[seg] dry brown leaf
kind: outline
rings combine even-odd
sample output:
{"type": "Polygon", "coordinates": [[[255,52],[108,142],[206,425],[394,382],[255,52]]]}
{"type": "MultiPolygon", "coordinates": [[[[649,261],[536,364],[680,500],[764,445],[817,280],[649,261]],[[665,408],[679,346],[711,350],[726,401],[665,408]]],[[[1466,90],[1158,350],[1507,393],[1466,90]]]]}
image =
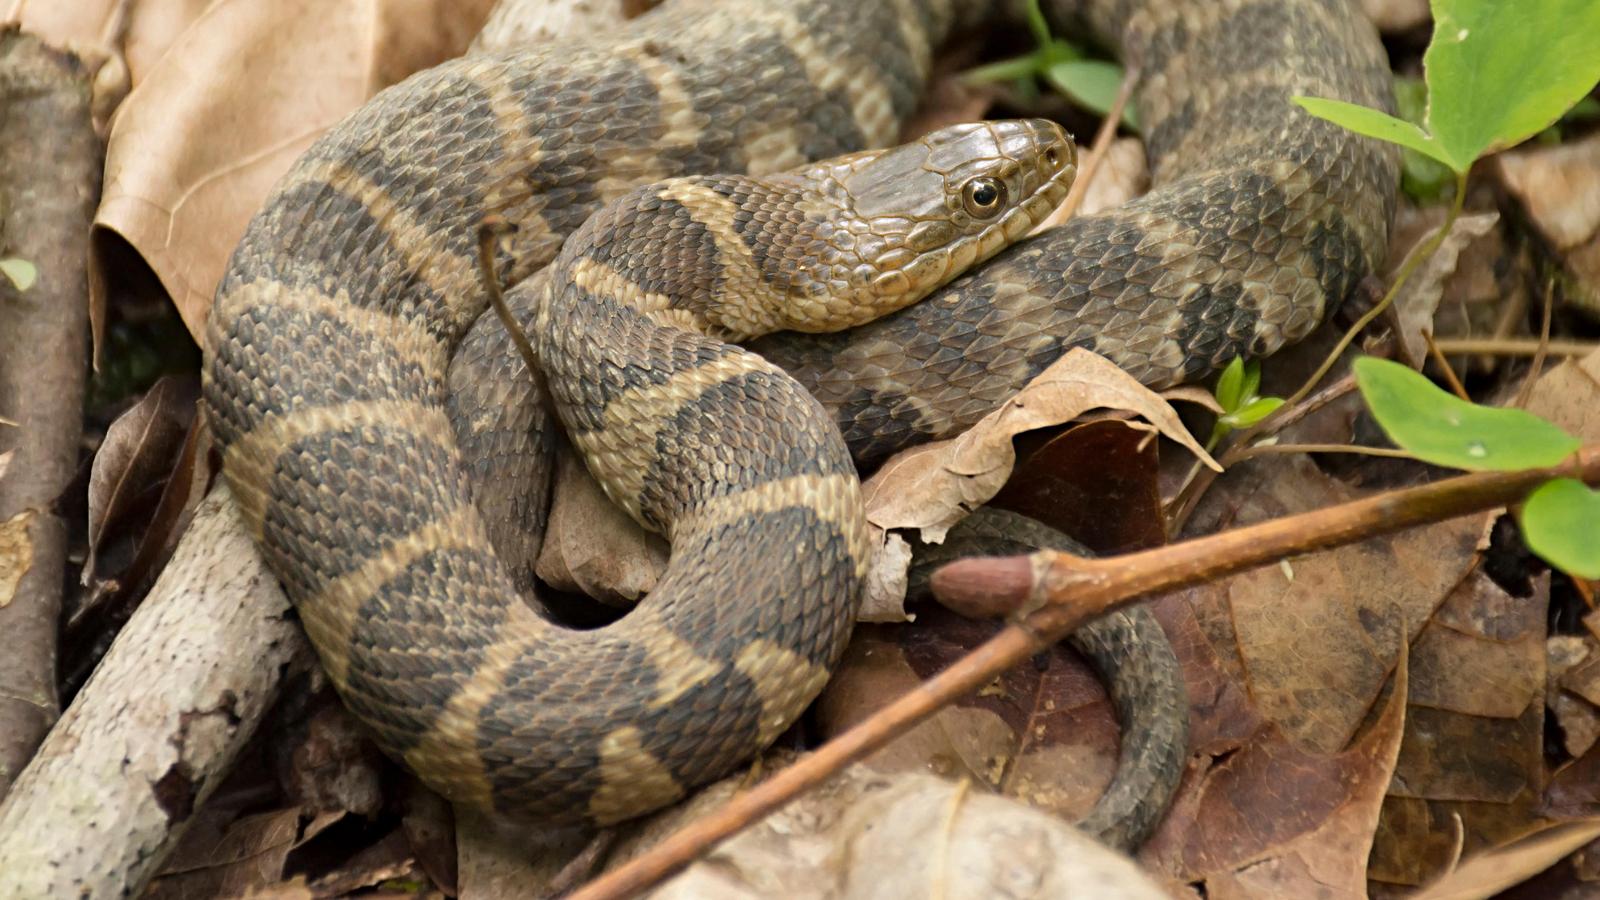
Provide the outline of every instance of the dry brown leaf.
{"type": "Polygon", "coordinates": [[[1421,891],[1411,896],[1410,900],[1479,900],[1491,897],[1543,871],[1567,855],[1600,837],[1600,821],[1591,820],[1550,826],[1507,845],[1469,858],[1451,872],[1421,891]]]}
{"type": "Polygon", "coordinates": [[[97,555],[108,528],[114,528],[126,516],[137,498],[148,494],[152,488],[165,482],[194,419],[199,392],[198,379],[192,376],[164,376],[133,406],[112,423],[93,461],[88,490],[88,557],[82,571],[82,582],[88,585],[96,571],[97,555]]]}
{"type": "Polygon", "coordinates": [[[1401,742],[1406,707],[1407,667],[1401,656],[1389,700],[1359,740],[1340,752],[1324,755],[1302,747],[1271,723],[1263,723],[1244,741],[1221,755],[1216,750],[1195,755],[1182,795],[1140,857],[1165,873],[1173,890],[1197,887],[1210,898],[1353,897],[1365,895],[1367,853],[1401,742]]]}
{"type": "Polygon", "coordinates": [[[1544,823],[1538,806],[1547,775],[1544,757],[1545,640],[1548,576],[1537,578],[1531,597],[1513,597],[1477,568],[1455,588],[1413,644],[1413,678],[1406,734],[1369,865],[1369,877],[1379,882],[1402,885],[1424,884],[1453,862],[1460,846],[1469,854],[1519,836],[1544,823]]]}
{"type": "MultiPolygon", "coordinates": [[[[1458,261],[1466,248],[1489,236],[1499,217],[1497,212],[1459,216],[1436,251],[1415,271],[1396,296],[1392,310],[1400,343],[1400,357],[1415,367],[1420,367],[1427,358],[1427,347],[1424,334],[1433,334],[1435,314],[1445,294],[1446,286],[1457,271],[1458,261]]],[[[1392,282],[1405,257],[1434,236],[1443,224],[1439,223],[1416,235],[1415,242],[1398,252],[1391,248],[1392,269],[1386,275],[1386,282],[1392,282]]]]}
{"type": "Polygon", "coordinates": [[[1012,476],[989,504],[1041,521],[1104,556],[1161,546],[1166,540],[1159,485],[1158,443],[1145,432],[1116,419],[1102,419],[1070,427],[1040,443],[1032,434],[1017,437],[1018,463],[1012,476]]]}
{"type": "Polygon", "coordinates": [[[1581,140],[1546,146],[1531,145],[1494,156],[1496,171],[1507,189],[1520,200],[1532,223],[1557,250],[1569,250],[1593,238],[1600,229],[1600,133],[1581,140]]]}
{"type": "Polygon", "coordinates": [[[642,528],[608,498],[576,454],[564,448],[557,453],[553,496],[546,534],[535,567],[537,576],[559,590],[576,591],[610,605],[630,607],[655,586],[666,567],[669,553],[665,539],[642,528]]]}
{"type": "Polygon", "coordinates": [[[124,268],[107,266],[112,235],[120,235],[145,259],[172,297],[191,332],[198,340],[216,283],[247,222],[277,178],[317,136],[379,89],[461,52],[486,15],[490,0],[217,0],[163,55],[117,115],[108,145],[105,184],[91,255],[94,287],[91,310],[97,341],[104,325],[104,297],[124,268]]]}
{"type": "Polygon", "coordinates": [[[1600,314],[1600,133],[1581,140],[1550,146],[1529,146],[1496,156],[1497,171],[1507,190],[1519,199],[1533,224],[1561,254],[1568,272],[1576,278],[1578,290],[1567,292],[1569,299],[1596,314],[1600,314]]]}
{"type": "Polygon", "coordinates": [[[0,608],[7,606],[12,600],[23,576],[31,567],[33,562],[33,551],[29,528],[31,520],[36,514],[34,510],[23,510],[0,525],[0,608]]]}
{"type": "Polygon", "coordinates": [[[1551,421],[1587,443],[1600,441],[1600,350],[1579,359],[1569,359],[1542,375],[1531,394],[1526,409],[1551,421]]]}
{"type": "Polygon", "coordinates": [[[879,529],[919,528],[924,540],[940,542],[951,525],[995,495],[1009,476],[1016,458],[1011,438],[1025,431],[1060,424],[1093,409],[1104,408],[1131,411],[1146,418],[1162,434],[1184,446],[1214,469],[1217,465],[1184,428],[1175,411],[1161,396],[1149,390],[1104,358],[1076,347],[1033,379],[1022,391],[957,438],[932,443],[894,455],[864,486],[869,522],[879,529]]]}
{"type": "MultiPolygon", "coordinates": [[[[868,758],[864,764],[878,772],[930,772],[946,778],[965,778],[975,782],[975,790],[1004,794],[1076,822],[1087,814],[1112,777],[1117,763],[1118,729],[1115,715],[1094,672],[1063,643],[1041,653],[1032,664],[1012,668],[975,695],[943,709],[868,758]]],[[[858,629],[817,704],[816,713],[823,738],[842,733],[915,688],[985,640],[1000,627],[999,623],[965,619],[936,606],[919,610],[915,626],[864,626],[858,629]]]]}
{"type": "MultiPolygon", "coordinates": [[[[792,900],[925,900],[930,897],[966,898],[1018,896],[1157,900],[1166,896],[1131,860],[1100,845],[1060,819],[1018,803],[922,773],[881,774],[855,765],[721,844],[683,873],[647,895],[655,900],[755,900],[780,896],[792,900]]],[[[719,806],[742,786],[742,774],[709,787],[693,800],[647,822],[638,837],[628,839],[611,854],[609,865],[629,859],[670,831],[719,806]]]]}
{"type": "Polygon", "coordinates": [[[146,895],[149,900],[169,900],[197,896],[238,896],[251,888],[265,886],[281,880],[285,862],[300,836],[301,812],[297,809],[282,809],[240,817],[221,829],[221,823],[211,823],[212,828],[190,828],[159,877],[153,881],[146,895]]]}
{"type": "MultiPolygon", "coordinates": [[[[376,886],[392,879],[415,881],[420,874],[406,837],[400,829],[394,829],[375,843],[363,847],[340,862],[329,871],[309,880],[309,885],[314,895],[320,898],[342,898],[351,896],[362,889],[376,886]]],[[[341,842],[337,845],[340,850],[346,849],[346,843],[341,842]]],[[[299,868],[291,857],[290,868],[299,868]]]]}
{"type": "Polygon", "coordinates": [[[1553,635],[1546,642],[1546,678],[1545,697],[1546,705],[1560,730],[1564,748],[1574,758],[1584,756],[1600,737],[1600,710],[1594,702],[1600,695],[1600,645],[1592,634],[1578,635],[1553,635]]]}
{"type": "Polygon", "coordinates": [[[291,800],[303,810],[319,813],[346,812],[369,818],[376,817],[383,805],[382,765],[380,756],[366,734],[337,700],[330,695],[320,695],[312,712],[303,720],[296,721],[288,732],[277,734],[273,746],[278,780],[291,800]]]}
{"type": "MultiPolygon", "coordinates": [[[[1197,610],[1224,659],[1233,655],[1237,672],[1260,713],[1309,746],[1331,754],[1346,746],[1373,706],[1400,653],[1401,644],[1419,632],[1445,597],[1476,565],[1481,518],[1464,517],[1301,557],[1231,577],[1196,595],[1197,610]]],[[[1365,494],[1325,474],[1310,459],[1299,455],[1257,458],[1235,467],[1206,495],[1190,524],[1193,531],[1207,533],[1335,505],[1365,494]]]]}

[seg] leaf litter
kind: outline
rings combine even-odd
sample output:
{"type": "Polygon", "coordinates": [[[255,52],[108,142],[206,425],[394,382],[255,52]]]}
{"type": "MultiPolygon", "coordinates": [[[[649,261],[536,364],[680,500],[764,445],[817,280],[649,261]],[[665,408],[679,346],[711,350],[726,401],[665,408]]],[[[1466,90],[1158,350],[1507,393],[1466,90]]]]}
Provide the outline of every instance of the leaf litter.
{"type": "MultiPolygon", "coordinates": [[[[1600,758],[1593,747],[1551,770],[1538,751],[1544,699],[1553,695],[1593,707],[1592,666],[1581,659],[1545,684],[1543,631],[1529,609],[1542,611],[1545,595],[1514,596],[1485,575],[1487,517],[1367,542],[1348,555],[1324,554],[1161,599],[1154,605],[1181,657],[1191,693],[1194,753],[1178,805],[1141,860],[1180,894],[1202,884],[1211,896],[1262,896],[1331,887],[1364,890],[1368,847],[1378,834],[1377,865],[1389,851],[1420,861],[1390,883],[1423,884],[1451,861],[1437,843],[1452,813],[1470,809],[1468,857],[1432,889],[1465,888],[1442,896],[1483,896],[1486,883],[1470,852],[1525,835],[1486,859],[1523,875],[1539,871],[1580,844],[1600,807],[1600,758]],[[1477,753],[1440,754],[1438,742],[1472,740],[1490,729],[1477,753]]],[[[267,61],[305,78],[331,63],[296,56],[306,28],[319,28],[358,63],[322,95],[273,99],[251,93],[252,85],[182,86],[217,53],[239,54],[256,29],[292,8],[223,0],[233,26],[206,25],[218,9],[168,39],[174,57],[134,63],[141,25],[135,17],[125,49],[139,88],[114,132],[99,242],[115,229],[152,265],[196,331],[228,249],[277,172],[323,127],[382,83],[463,47],[471,27],[447,28],[440,44],[401,34],[388,46],[328,23],[350,12],[337,3],[276,27],[267,61]],[[263,109],[270,121],[229,135],[215,117],[225,108],[263,109]]],[[[1115,726],[1094,681],[1065,650],[1030,684],[993,687],[973,706],[952,708],[921,756],[945,774],[964,773],[977,785],[1010,784],[1013,796],[1045,797],[1047,809],[1085,808],[1115,755],[1115,726]],[[1071,792],[1016,790],[1032,781],[1017,774],[1043,760],[1048,779],[1073,768],[1071,792]],[[1084,731],[1079,745],[1059,743],[1067,720],[1084,731]]],[[[933,498],[911,502],[895,490],[874,516],[937,531],[980,497],[1026,505],[1030,481],[1046,496],[1084,489],[1059,475],[1093,432],[1072,430],[1043,437],[978,437],[899,476],[933,498]],[[1013,460],[1023,460],[1012,488],[1001,490],[1013,460]]],[[[1363,494],[1308,460],[1261,459],[1225,477],[1198,516],[1211,527],[1239,524],[1363,494]]],[[[1600,355],[1547,371],[1529,407],[1592,442],[1598,437],[1600,355]]],[[[924,676],[937,654],[919,656],[874,628],[850,649],[876,666],[861,685],[884,697],[924,676]]],[[[1423,283],[1400,332],[1414,358],[1440,291],[1449,305],[1450,280],[1481,260],[1475,243],[1423,283]]],[[[960,848],[940,811],[1002,799],[936,782],[939,801],[908,816],[941,824],[909,840],[960,848]]],[[[922,615],[926,641],[952,654],[987,627],[937,612],[922,615]]],[[[388,834],[347,862],[366,873],[418,872],[388,834]]],[[[235,817],[259,835],[226,864],[276,859],[283,842],[270,821],[235,817]]],[[[251,890],[287,896],[322,896],[303,875],[284,877],[282,867],[251,890]]],[[[1147,502],[1103,535],[1148,540],[1147,502]]],[[[755,879],[772,860],[770,851],[702,868],[734,868],[755,879]]],[[[1534,218],[1540,197],[1562,208],[1550,187],[1521,188],[1507,178],[1534,218]]],[[[586,575],[571,582],[591,592],[618,578],[586,575]]],[[[648,569],[640,569],[623,596],[647,589],[648,569]]],[[[292,809],[305,840],[317,816],[292,809]]],[[[822,794],[811,817],[838,816],[822,794]]],[[[323,883],[354,891],[361,874],[323,883]]],[[[482,0],[459,15],[482,18],[482,0]]],[[[1551,230],[1545,237],[1558,248],[1568,239],[1551,230]]],[[[804,876],[779,881],[789,894],[804,876]]],[[[1415,24],[1415,9],[1393,12],[1415,24]]]]}

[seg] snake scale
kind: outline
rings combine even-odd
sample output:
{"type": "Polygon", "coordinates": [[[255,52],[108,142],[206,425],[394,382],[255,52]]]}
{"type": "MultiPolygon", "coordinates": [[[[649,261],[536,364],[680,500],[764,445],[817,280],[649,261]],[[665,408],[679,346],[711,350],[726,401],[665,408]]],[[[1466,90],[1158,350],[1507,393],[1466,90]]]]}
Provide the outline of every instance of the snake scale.
{"type": "MultiPolygon", "coordinates": [[[[752,357],[644,336],[655,370],[636,365],[642,345],[562,325],[549,263],[596,210],[640,185],[698,173],[771,173],[890,142],[917,102],[935,47],[991,12],[992,0],[672,0],[601,42],[460,58],[382,92],[315,144],[281,182],[236,249],[207,325],[204,406],[244,519],[294,602],[334,686],[384,749],[456,802],[553,821],[614,822],[664,804],[745,759],[797,715],[824,681],[849,631],[860,546],[838,504],[854,482],[802,395],[752,357]],[[674,532],[673,569],[642,607],[608,628],[578,633],[547,622],[522,601],[542,501],[483,484],[527,467],[538,385],[489,328],[476,258],[476,229],[490,212],[517,226],[496,248],[496,268],[545,356],[590,357],[613,375],[549,385],[581,448],[607,453],[607,429],[627,425],[656,440],[630,449],[648,474],[610,492],[644,519],[674,532]],[[759,401],[788,404],[768,425],[672,412],[704,402],[724,417],[759,401]],[[651,483],[652,466],[707,474],[715,488],[651,483]],[[744,516],[692,513],[731,491],[752,498],[744,516]],[[759,460],[793,442],[821,442],[772,466],[759,460]],[[695,388],[654,392],[660,403],[626,404],[683,375],[695,388]],[[733,449],[710,462],[700,452],[714,445],[733,449]]],[[[1071,346],[1092,347],[1155,386],[1203,374],[1236,354],[1263,355],[1307,334],[1372,268],[1384,247],[1398,170],[1394,153],[1295,111],[1287,97],[1298,92],[1387,107],[1389,78],[1381,46],[1347,0],[1062,0],[1046,4],[1057,21],[1080,20],[1143,71],[1139,107],[1156,183],[1146,198],[1020,243],[916,305],[846,333],[770,336],[751,345],[820,400],[858,464],[969,425],[1071,346]]],[[[741,226],[696,215],[714,245],[741,226]]],[[[599,294],[653,287],[587,275],[599,294]]]]}

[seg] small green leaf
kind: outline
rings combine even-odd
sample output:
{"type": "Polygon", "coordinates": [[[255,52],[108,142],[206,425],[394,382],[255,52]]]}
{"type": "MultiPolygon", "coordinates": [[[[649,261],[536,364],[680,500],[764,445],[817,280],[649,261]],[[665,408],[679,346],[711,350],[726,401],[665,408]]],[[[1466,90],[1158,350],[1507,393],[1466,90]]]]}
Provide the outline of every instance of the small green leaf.
{"type": "MultiPolygon", "coordinates": [[[[1123,69],[1115,63],[1099,60],[1080,59],[1052,63],[1043,72],[1047,81],[1058,90],[1091,111],[1104,115],[1112,108],[1124,77],[1123,69]]],[[[1131,129],[1137,129],[1137,123],[1131,106],[1124,106],[1122,121],[1131,129]]]]}
{"type": "Polygon", "coordinates": [[[1246,395],[1242,391],[1244,376],[1244,362],[1242,357],[1235,357],[1225,368],[1219,377],[1214,394],[1219,404],[1225,412],[1231,412],[1237,409],[1246,395]]]}
{"type": "Polygon", "coordinates": [[[1469,470],[1517,470],[1555,465],[1579,448],[1580,442],[1552,424],[1523,410],[1474,405],[1438,388],[1423,375],[1403,365],[1374,357],[1361,357],[1354,362],[1357,384],[1376,420],[1394,443],[1425,462],[1469,470]]]}
{"type": "Polygon", "coordinates": [[[1245,364],[1243,380],[1240,391],[1242,402],[1249,403],[1258,398],[1261,378],[1261,367],[1259,361],[1253,360],[1245,364]]]}
{"type": "Polygon", "coordinates": [[[1600,579],[1600,494],[1588,488],[1583,482],[1570,478],[1559,478],[1543,484],[1529,495],[1522,509],[1521,524],[1524,538],[1529,548],[1557,568],[1583,578],[1600,579]]]}
{"type": "Polygon", "coordinates": [[[26,260],[17,258],[0,259],[0,274],[4,274],[12,283],[19,292],[25,292],[36,283],[38,275],[37,267],[32,263],[26,260]]]}
{"type": "Polygon", "coordinates": [[[1335,123],[1352,131],[1400,145],[1439,161],[1455,169],[1455,165],[1445,150],[1429,135],[1418,126],[1374,109],[1342,101],[1323,98],[1296,96],[1291,99],[1311,114],[1335,123]]]}
{"type": "Polygon", "coordinates": [[[1274,412],[1283,405],[1285,399],[1277,397],[1257,397],[1240,409],[1221,418],[1231,428],[1244,428],[1255,424],[1274,412]]]}

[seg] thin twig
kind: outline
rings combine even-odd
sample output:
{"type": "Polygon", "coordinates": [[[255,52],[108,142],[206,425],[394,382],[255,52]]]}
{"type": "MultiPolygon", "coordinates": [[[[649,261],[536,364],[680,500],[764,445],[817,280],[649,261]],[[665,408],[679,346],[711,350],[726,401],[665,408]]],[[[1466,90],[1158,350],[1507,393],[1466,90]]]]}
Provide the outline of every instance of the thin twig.
{"type": "Polygon", "coordinates": [[[1526,339],[1456,338],[1443,338],[1436,341],[1440,351],[1449,354],[1480,354],[1517,357],[1537,357],[1542,346],[1548,355],[1557,356],[1579,357],[1600,351],[1600,342],[1567,341],[1553,340],[1543,343],[1537,340],[1526,339]]]}
{"type": "Polygon", "coordinates": [[[1440,368],[1453,393],[1464,401],[1471,402],[1471,398],[1462,383],[1458,378],[1448,360],[1439,349],[1431,331],[1425,330],[1423,335],[1428,351],[1440,368]]]}
{"type": "Polygon", "coordinates": [[[1140,70],[1136,67],[1128,67],[1118,91],[1093,140],[1090,151],[1059,210],[1050,217],[1054,221],[1063,221],[1075,214],[1107,153],[1111,142],[1114,138],[1125,107],[1129,101],[1140,77],[1140,70]]]}
{"type": "Polygon", "coordinates": [[[1570,464],[1551,469],[1514,473],[1482,473],[1467,475],[1120,557],[1081,559],[1062,554],[963,560],[935,573],[935,589],[949,606],[984,598],[960,595],[959,589],[998,585],[1015,605],[1035,600],[1043,605],[1019,623],[1011,624],[947,668],[766,781],[670,835],[649,850],[572,894],[573,900],[613,900],[636,895],[683,868],[716,845],[895,738],[950,703],[978,689],[1091,618],[1130,603],[1145,594],[1186,586],[1315,550],[1328,549],[1414,526],[1507,505],[1550,477],[1576,475],[1591,483],[1600,481],[1600,445],[1581,449],[1570,464]]]}
{"type": "Polygon", "coordinates": [[[1525,407],[1541,371],[1547,355],[1550,338],[1551,321],[1553,314],[1553,297],[1555,286],[1555,277],[1553,273],[1547,279],[1545,286],[1543,313],[1540,336],[1537,349],[1517,397],[1513,405],[1520,408],[1525,407]]]}
{"type": "Polygon", "coordinates": [[[1337,453],[1395,458],[1415,459],[1415,455],[1399,449],[1356,445],[1316,443],[1304,444],[1283,444],[1265,443],[1251,446],[1242,450],[1234,456],[1236,462],[1264,455],[1302,453],[1337,453]]]}
{"type": "Polygon", "coordinates": [[[496,214],[490,214],[483,219],[479,226],[477,234],[479,273],[484,289],[489,295],[492,307],[511,337],[530,373],[538,373],[537,357],[525,333],[505,303],[495,264],[494,245],[499,236],[517,231],[515,225],[496,214]]]}

